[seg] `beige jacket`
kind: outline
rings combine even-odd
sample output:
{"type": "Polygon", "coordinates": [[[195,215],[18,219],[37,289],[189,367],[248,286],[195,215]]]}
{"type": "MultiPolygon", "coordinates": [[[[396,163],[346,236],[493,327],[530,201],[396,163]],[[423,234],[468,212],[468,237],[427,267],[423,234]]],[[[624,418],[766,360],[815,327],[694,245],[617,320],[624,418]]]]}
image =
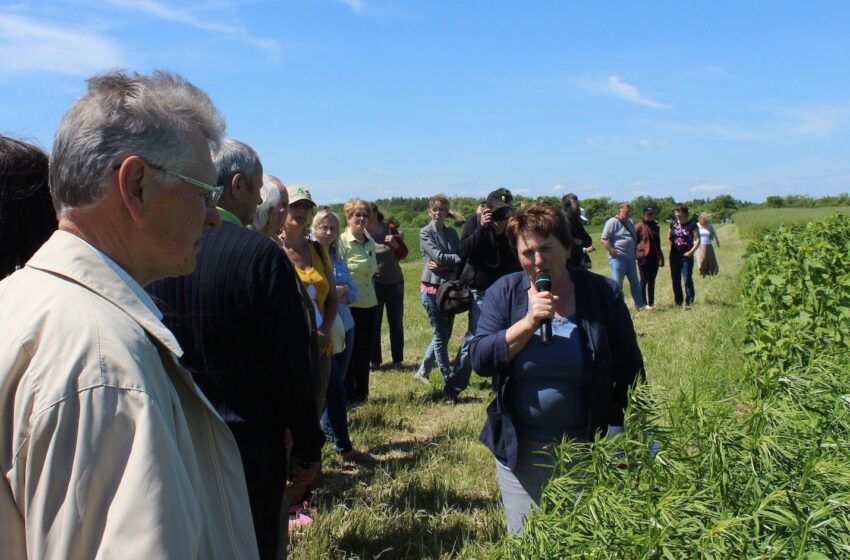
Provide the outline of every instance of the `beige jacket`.
{"type": "Polygon", "coordinates": [[[253,559],[258,557],[241,460],[232,435],[177,360],[182,351],[171,333],[102,259],[74,235],[57,231],[30,261],[26,267],[0,283],[0,468],[0,559],[46,559],[253,559]]]}

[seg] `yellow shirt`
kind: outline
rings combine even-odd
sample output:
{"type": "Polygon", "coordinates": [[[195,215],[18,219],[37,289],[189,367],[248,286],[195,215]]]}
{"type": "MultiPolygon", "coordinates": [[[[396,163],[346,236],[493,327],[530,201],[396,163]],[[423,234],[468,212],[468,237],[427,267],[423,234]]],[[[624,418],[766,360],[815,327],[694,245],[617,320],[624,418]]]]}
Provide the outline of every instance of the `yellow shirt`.
{"type": "Polygon", "coordinates": [[[329,291],[329,286],[328,275],[333,273],[333,268],[330,262],[329,256],[322,246],[313,241],[308,240],[308,245],[311,255],[311,259],[312,265],[305,269],[299,267],[295,267],[300,280],[309,293],[310,286],[314,286],[316,291],[316,299],[321,316],[323,317],[325,313],[326,301],[329,291]],[[315,248],[318,245],[320,252],[315,248]],[[321,266],[316,266],[317,263],[321,263],[321,266]]]}
{"type": "Polygon", "coordinates": [[[364,243],[357,241],[350,229],[346,229],[341,235],[339,241],[339,256],[346,261],[352,278],[357,287],[358,293],[356,301],[350,304],[350,308],[369,308],[378,305],[373,282],[373,277],[377,271],[377,264],[374,240],[366,233],[364,243]]]}

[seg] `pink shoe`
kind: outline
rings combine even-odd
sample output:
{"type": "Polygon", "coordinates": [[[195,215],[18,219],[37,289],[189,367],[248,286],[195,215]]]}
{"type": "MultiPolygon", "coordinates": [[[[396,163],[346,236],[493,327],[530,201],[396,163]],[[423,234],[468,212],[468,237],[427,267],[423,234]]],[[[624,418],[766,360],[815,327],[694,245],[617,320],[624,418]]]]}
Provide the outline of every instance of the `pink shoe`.
{"type": "Polygon", "coordinates": [[[290,517],[289,522],[289,529],[290,531],[310,525],[313,521],[312,518],[302,513],[297,513],[294,518],[290,517]]]}

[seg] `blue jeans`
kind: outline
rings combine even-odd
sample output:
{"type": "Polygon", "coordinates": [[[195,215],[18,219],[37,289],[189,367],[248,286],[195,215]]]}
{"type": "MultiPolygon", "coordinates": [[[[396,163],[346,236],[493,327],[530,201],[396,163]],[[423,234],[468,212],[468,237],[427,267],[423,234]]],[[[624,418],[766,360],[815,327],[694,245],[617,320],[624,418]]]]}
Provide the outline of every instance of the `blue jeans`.
{"type": "Polygon", "coordinates": [[[609,256],[608,260],[612,279],[614,279],[623,290],[624,286],[624,278],[628,277],[631,293],[635,307],[641,308],[645,306],[645,302],[642,295],[640,281],[638,277],[637,260],[633,258],[623,256],[613,257],[609,256]]]}
{"type": "Polygon", "coordinates": [[[474,337],[478,321],[482,313],[485,290],[470,289],[472,296],[472,304],[468,314],[468,328],[461,345],[456,355],[454,372],[447,387],[447,394],[450,390],[452,394],[457,395],[468,387],[472,370],[471,361],[469,350],[471,342],[474,337]]]}
{"type": "Polygon", "coordinates": [[[390,284],[375,282],[374,286],[378,304],[374,340],[370,358],[372,364],[380,365],[383,361],[381,347],[381,335],[384,307],[386,307],[387,321],[389,328],[391,354],[393,363],[399,363],[403,361],[404,339],[403,319],[404,303],[404,281],[390,284]]]}
{"type": "Polygon", "coordinates": [[[347,411],[346,394],[344,380],[353,349],[354,328],[347,330],[345,337],[345,350],[331,357],[331,367],[329,381],[326,396],[326,404],[321,421],[321,427],[326,434],[333,438],[336,452],[345,453],[352,450],[352,445],[349,435],[347,421],[347,411]]]}
{"type": "Polygon", "coordinates": [[[436,296],[422,293],[421,300],[428,316],[433,332],[433,338],[426,349],[417,374],[427,378],[436,363],[442,375],[445,381],[450,378],[452,370],[448,355],[448,346],[452,333],[453,328],[454,316],[442,312],[437,305],[436,296]]]}
{"type": "Polygon", "coordinates": [[[684,299],[684,304],[689,305],[693,303],[695,297],[695,293],[693,281],[693,271],[694,261],[693,257],[686,257],[671,252],[669,256],[669,262],[671,273],[675,304],[681,306],[684,299]],[[685,292],[683,299],[682,286],[684,280],[685,292]]]}

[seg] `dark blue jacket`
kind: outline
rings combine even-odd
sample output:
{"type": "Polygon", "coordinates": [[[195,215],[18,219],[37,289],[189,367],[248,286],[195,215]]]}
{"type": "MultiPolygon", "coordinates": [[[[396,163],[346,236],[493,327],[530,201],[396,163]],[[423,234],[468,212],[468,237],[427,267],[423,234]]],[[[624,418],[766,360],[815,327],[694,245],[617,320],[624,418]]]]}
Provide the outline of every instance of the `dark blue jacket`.
{"type": "MultiPolygon", "coordinates": [[[[624,302],[620,288],[614,281],[591,272],[569,267],[569,273],[575,286],[576,321],[579,326],[587,381],[588,421],[587,440],[592,441],[597,432],[604,433],[608,425],[622,425],[628,390],[638,378],[645,380],[644,366],[630,314],[624,302]]],[[[470,350],[473,369],[483,376],[494,376],[497,395],[487,410],[487,420],[479,438],[499,460],[513,469],[517,460],[517,437],[511,411],[506,404],[506,388],[510,381],[508,351],[505,335],[507,329],[527,315],[529,280],[524,271],[501,277],[486,292],[484,306],[470,350]]]]}
{"type": "Polygon", "coordinates": [[[309,333],[292,264],[272,241],[259,233],[224,222],[218,228],[206,229],[194,272],[187,276],[156,281],[146,288],[164,314],[163,322],[174,334],[184,351],[181,363],[192,372],[195,381],[232,429],[243,427],[251,434],[250,443],[240,432],[234,434],[243,454],[258,441],[256,452],[271,451],[270,440],[276,444],[278,454],[285,455],[283,433],[289,427],[296,443],[292,453],[303,460],[320,460],[324,437],[320,429],[310,376],[309,333]]]}

